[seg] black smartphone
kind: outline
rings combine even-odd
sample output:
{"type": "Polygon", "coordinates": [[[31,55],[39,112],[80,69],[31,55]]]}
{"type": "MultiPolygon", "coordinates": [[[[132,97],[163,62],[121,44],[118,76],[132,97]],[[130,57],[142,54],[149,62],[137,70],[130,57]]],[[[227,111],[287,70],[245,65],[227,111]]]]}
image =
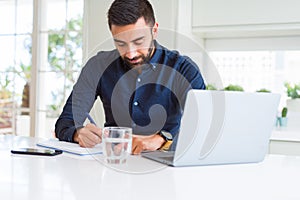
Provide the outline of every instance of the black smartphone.
{"type": "Polygon", "coordinates": [[[20,149],[15,149],[11,150],[11,153],[16,154],[25,154],[32,155],[49,156],[53,156],[57,155],[62,154],[62,151],[61,150],[47,149],[43,149],[27,148],[18,148],[20,149]]]}

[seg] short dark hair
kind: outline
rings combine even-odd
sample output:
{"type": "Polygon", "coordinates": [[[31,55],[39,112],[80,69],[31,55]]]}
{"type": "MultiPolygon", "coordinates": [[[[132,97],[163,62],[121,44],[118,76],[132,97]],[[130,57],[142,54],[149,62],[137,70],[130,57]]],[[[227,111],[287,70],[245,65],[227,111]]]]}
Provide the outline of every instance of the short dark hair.
{"type": "Polygon", "coordinates": [[[154,26],[155,20],[154,12],[152,6],[148,0],[115,0],[111,5],[108,11],[108,23],[110,30],[112,25],[123,26],[136,23],[139,18],[144,17],[146,23],[150,25],[150,26],[154,26]]]}

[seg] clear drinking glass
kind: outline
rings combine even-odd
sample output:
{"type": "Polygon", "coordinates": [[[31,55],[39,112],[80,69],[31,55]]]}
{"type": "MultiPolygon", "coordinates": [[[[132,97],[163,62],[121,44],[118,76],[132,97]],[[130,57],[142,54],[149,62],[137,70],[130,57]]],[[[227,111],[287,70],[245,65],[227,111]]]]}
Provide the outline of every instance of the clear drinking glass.
{"type": "Polygon", "coordinates": [[[132,129],[127,127],[104,127],[102,131],[103,153],[107,162],[108,163],[113,164],[117,164],[126,163],[127,157],[131,154],[132,144],[132,129]]]}

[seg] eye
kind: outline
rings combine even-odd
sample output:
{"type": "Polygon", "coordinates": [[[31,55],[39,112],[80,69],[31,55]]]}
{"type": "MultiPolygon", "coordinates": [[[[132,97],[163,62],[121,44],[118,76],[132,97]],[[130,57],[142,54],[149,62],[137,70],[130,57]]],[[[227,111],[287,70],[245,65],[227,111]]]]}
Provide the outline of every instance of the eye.
{"type": "Polygon", "coordinates": [[[115,44],[119,47],[122,47],[127,46],[125,45],[127,44],[118,42],[115,44]]]}
{"type": "Polygon", "coordinates": [[[137,45],[141,45],[143,43],[141,42],[136,42],[133,44],[137,45]]]}
{"type": "Polygon", "coordinates": [[[143,39],[139,39],[141,40],[134,41],[134,44],[138,46],[143,44],[144,40],[143,39]]]}

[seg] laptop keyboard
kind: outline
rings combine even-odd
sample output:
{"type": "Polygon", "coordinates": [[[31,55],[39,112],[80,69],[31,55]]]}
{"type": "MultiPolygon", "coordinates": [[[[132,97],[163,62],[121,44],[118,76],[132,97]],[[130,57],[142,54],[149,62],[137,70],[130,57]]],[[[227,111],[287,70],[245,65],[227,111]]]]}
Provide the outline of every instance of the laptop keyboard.
{"type": "Polygon", "coordinates": [[[176,151],[152,151],[154,152],[149,152],[143,154],[146,155],[144,154],[148,155],[147,154],[149,155],[145,157],[147,157],[156,158],[162,160],[164,160],[172,162],[174,158],[175,152],[176,151]]]}
{"type": "Polygon", "coordinates": [[[172,162],[174,158],[174,156],[163,156],[158,158],[165,160],[172,162]]]}

